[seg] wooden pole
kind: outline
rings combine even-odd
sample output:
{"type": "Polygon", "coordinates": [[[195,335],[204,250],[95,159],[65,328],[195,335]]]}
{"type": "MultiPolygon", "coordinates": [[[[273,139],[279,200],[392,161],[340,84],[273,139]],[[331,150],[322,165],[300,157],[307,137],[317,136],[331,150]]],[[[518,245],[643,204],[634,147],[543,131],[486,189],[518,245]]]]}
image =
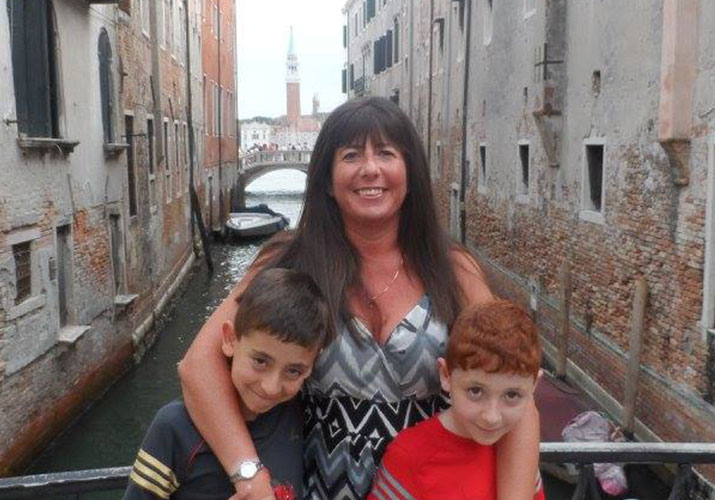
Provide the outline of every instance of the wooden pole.
{"type": "Polygon", "coordinates": [[[636,281],[633,302],[629,354],[625,394],[624,409],[624,416],[623,420],[625,433],[632,436],[635,428],[635,408],[640,368],[640,362],[642,347],[642,341],[645,319],[645,313],[647,301],[648,289],[646,279],[642,277],[636,281]]]}
{"type": "Polygon", "coordinates": [[[556,370],[557,377],[561,379],[565,379],[567,370],[568,352],[570,325],[571,278],[570,265],[568,261],[564,261],[560,267],[559,272],[559,327],[558,354],[556,370]]]}

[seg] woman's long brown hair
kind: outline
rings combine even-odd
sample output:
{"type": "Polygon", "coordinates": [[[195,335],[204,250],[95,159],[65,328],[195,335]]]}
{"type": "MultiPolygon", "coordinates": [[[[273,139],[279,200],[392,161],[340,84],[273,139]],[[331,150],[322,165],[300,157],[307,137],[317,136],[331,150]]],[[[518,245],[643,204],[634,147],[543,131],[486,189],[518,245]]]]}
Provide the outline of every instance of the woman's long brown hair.
{"type": "Polygon", "coordinates": [[[452,324],[459,310],[459,291],[450,255],[452,244],[438,222],[433,196],[428,162],[420,139],[410,120],[397,105],[386,99],[377,97],[368,97],[351,100],[336,108],[326,120],[317,139],[309,164],[302,216],[294,233],[271,241],[262,252],[268,267],[284,267],[298,269],[312,276],[326,298],[335,320],[341,319],[353,335],[357,335],[347,303],[348,293],[358,291],[363,287],[360,278],[360,259],[356,250],[346,238],[340,211],[331,193],[333,160],[337,149],[346,145],[363,147],[368,138],[374,143],[384,142],[392,144],[402,152],[407,170],[407,194],[400,212],[398,243],[408,266],[422,281],[432,303],[436,317],[448,325],[452,324]]]}

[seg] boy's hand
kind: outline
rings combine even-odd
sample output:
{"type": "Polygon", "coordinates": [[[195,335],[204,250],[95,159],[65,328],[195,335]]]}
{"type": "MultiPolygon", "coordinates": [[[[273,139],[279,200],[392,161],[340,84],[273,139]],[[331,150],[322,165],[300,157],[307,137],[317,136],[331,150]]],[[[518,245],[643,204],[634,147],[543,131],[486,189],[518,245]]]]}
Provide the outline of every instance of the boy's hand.
{"type": "Polygon", "coordinates": [[[227,500],[276,500],[274,494],[273,489],[270,483],[270,475],[264,467],[253,479],[234,482],[237,492],[227,500]]]}

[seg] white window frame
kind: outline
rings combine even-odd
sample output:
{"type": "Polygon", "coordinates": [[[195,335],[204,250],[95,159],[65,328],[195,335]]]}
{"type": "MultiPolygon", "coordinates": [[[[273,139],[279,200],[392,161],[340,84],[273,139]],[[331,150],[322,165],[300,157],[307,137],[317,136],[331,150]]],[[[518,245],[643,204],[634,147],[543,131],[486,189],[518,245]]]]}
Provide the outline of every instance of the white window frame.
{"type": "Polygon", "coordinates": [[[581,195],[579,217],[582,220],[602,225],[606,224],[604,216],[606,208],[605,198],[606,190],[607,168],[606,153],[607,153],[605,137],[594,137],[588,138],[583,141],[581,165],[581,195]],[[590,198],[590,181],[588,173],[588,169],[587,146],[603,146],[603,152],[602,178],[601,191],[601,207],[600,211],[594,210],[590,198]]]}

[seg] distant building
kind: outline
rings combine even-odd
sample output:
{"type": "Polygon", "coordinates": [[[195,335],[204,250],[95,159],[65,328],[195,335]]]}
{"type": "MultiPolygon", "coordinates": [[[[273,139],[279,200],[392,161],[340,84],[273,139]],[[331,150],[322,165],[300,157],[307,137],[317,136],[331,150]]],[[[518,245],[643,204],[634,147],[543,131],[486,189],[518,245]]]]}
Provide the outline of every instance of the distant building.
{"type": "Polygon", "coordinates": [[[0,13],[0,49],[0,102],[3,108],[0,126],[0,413],[0,476],[19,471],[91,401],[104,391],[152,341],[152,324],[194,262],[189,190],[192,176],[200,198],[206,201],[204,215],[218,225],[222,193],[228,193],[237,176],[235,110],[235,1],[231,0],[120,0],[97,2],[69,0],[7,0],[0,13]],[[192,59],[187,66],[187,45],[192,59]],[[194,98],[189,110],[189,90],[194,98]],[[189,145],[194,135],[193,157],[189,145]]]}
{"type": "Polygon", "coordinates": [[[250,151],[255,149],[266,148],[271,146],[273,138],[273,127],[266,123],[254,121],[250,121],[241,125],[241,149],[244,151],[250,151]]]}
{"type": "Polygon", "coordinates": [[[201,196],[204,201],[205,216],[209,221],[209,227],[216,231],[221,229],[230,209],[231,202],[228,198],[229,188],[236,183],[238,153],[237,146],[236,114],[235,49],[236,41],[235,0],[203,0],[203,20],[201,32],[202,46],[204,119],[203,167],[200,180],[204,188],[201,196]]]}

